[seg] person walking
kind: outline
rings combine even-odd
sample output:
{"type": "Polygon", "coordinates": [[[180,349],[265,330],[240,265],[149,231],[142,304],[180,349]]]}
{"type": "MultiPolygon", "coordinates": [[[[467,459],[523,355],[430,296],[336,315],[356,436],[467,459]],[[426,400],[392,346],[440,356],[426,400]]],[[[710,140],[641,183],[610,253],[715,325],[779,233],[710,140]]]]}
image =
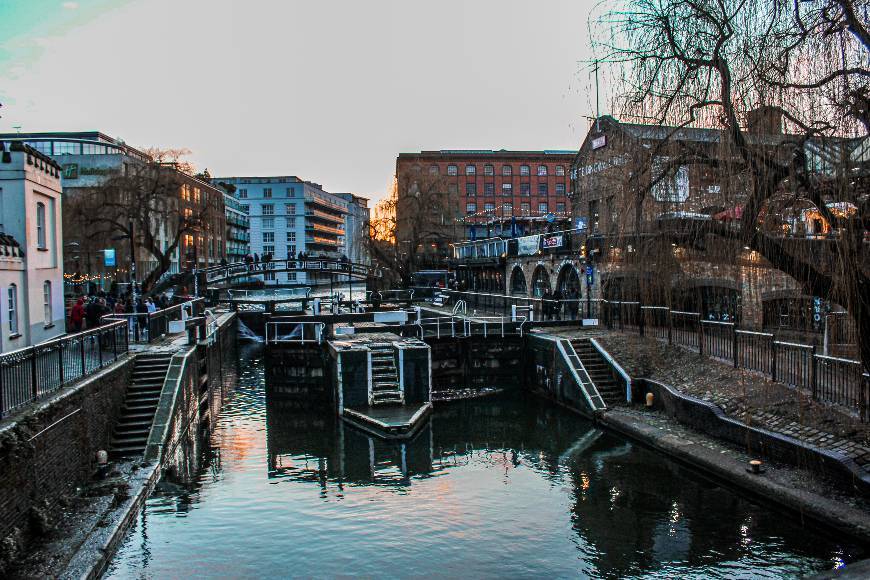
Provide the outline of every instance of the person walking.
{"type": "Polygon", "coordinates": [[[568,295],[568,300],[567,309],[571,320],[576,320],[578,315],[579,307],[579,300],[580,296],[576,288],[570,288],[568,295]]]}
{"type": "Polygon", "coordinates": [[[84,298],[80,297],[76,302],[71,309],[70,316],[71,325],[74,332],[80,332],[85,318],[84,298]]]}
{"type": "Polygon", "coordinates": [[[561,289],[557,288],[553,295],[553,314],[556,320],[562,320],[563,294],[561,289]]]}
{"type": "Polygon", "coordinates": [[[542,318],[545,320],[551,320],[552,314],[552,295],[549,288],[546,288],[543,293],[541,297],[542,309],[542,318]]]}

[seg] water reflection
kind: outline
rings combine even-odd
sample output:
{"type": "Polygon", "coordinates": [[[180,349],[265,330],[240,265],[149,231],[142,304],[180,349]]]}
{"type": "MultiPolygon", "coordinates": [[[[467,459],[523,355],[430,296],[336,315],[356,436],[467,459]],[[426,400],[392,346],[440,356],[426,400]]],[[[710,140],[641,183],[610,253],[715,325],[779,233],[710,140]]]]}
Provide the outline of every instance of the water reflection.
{"type": "Polygon", "coordinates": [[[533,398],[492,399],[440,408],[410,442],[386,443],[355,429],[327,414],[265,397],[263,365],[257,350],[245,357],[239,387],[219,420],[197,485],[183,488],[165,484],[150,500],[111,568],[109,576],[261,576],[265,577],[358,575],[371,576],[525,576],[538,575],[610,577],[675,576],[686,577],[784,577],[824,569],[862,555],[856,548],[746,500],[653,453],[599,429],[569,413],[533,398]]]}

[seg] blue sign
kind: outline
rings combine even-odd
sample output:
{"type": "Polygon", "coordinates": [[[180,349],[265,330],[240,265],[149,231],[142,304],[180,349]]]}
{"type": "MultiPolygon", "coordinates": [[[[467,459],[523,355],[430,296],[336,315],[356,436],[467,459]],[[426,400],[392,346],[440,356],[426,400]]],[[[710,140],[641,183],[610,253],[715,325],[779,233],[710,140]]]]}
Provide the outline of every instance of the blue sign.
{"type": "Polygon", "coordinates": [[[546,214],[546,221],[549,223],[553,223],[555,220],[555,216],[553,213],[550,213],[546,214]]]}
{"type": "Polygon", "coordinates": [[[590,263],[590,265],[586,265],[586,275],[588,276],[592,276],[594,271],[593,272],[593,267],[590,263]]]}
{"type": "Polygon", "coordinates": [[[587,286],[592,286],[594,283],[594,270],[592,265],[587,265],[586,268],[586,280],[587,286]]]}
{"type": "Polygon", "coordinates": [[[587,229],[587,218],[585,217],[577,217],[575,223],[575,229],[583,231],[587,229]]]}
{"type": "Polygon", "coordinates": [[[102,252],[104,252],[104,266],[109,267],[116,267],[116,256],[115,249],[106,249],[102,252]]]}

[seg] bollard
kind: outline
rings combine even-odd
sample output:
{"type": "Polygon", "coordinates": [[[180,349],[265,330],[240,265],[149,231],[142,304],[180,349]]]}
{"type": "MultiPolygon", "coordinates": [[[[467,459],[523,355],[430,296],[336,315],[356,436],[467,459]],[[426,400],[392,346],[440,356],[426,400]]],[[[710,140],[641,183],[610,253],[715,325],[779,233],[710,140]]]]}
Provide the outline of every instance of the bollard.
{"type": "Polygon", "coordinates": [[[645,397],[645,404],[647,408],[651,408],[653,407],[654,399],[654,395],[652,392],[648,392],[645,397]]]}

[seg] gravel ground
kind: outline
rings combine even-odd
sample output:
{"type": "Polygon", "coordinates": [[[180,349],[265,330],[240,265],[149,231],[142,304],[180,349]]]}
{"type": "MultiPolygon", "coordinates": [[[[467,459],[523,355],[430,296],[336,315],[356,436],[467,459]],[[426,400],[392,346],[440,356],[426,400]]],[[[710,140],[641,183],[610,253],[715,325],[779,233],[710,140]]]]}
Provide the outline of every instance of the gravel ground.
{"type": "Polygon", "coordinates": [[[685,393],[720,406],[726,414],[747,424],[788,435],[821,447],[838,451],[852,458],[870,472],[870,425],[864,424],[845,409],[812,401],[806,393],[772,381],[757,373],[739,369],[676,346],[671,346],[655,339],[610,332],[597,333],[596,339],[631,376],[648,378],[662,382],[685,393]]]}

